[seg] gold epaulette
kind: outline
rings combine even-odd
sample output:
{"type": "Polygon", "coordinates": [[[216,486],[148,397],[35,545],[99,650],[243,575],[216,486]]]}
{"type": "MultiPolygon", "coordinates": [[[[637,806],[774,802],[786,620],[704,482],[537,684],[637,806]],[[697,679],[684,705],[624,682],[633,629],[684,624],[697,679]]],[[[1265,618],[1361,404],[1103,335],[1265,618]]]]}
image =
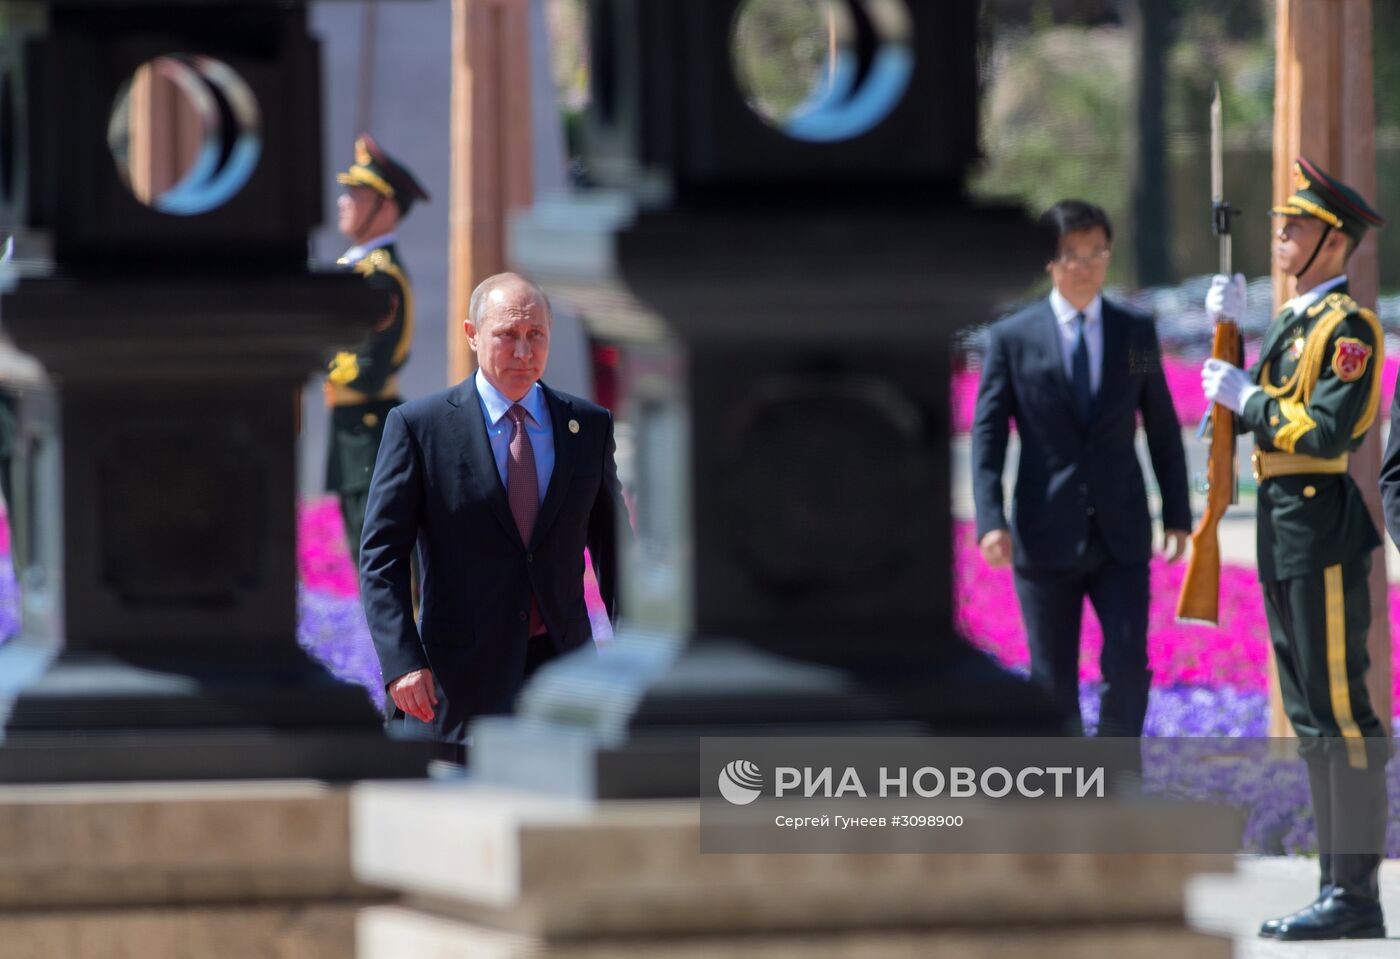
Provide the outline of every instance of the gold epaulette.
{"type": "Polygon", "coordinates": [[[376,272],[396,272],[393,262],[387,251],[380,247],[372,251],[354,265],[355,271],[367,276],[376,272]]]}
{"type": "Polygon", "coordinates": [[[406,362],[412,339],[414,324],[414,306],[413,291],[408,278],[401,267],[395,263],[384,247],[374,250],[355,264],[355,270],[362,275],[368,277],[376,273],[382,273],[394,278],[402,291],[403,301],[401,305],[403,316],[403,328],[392,358],[394,369],[398,369],[406,362]]]}
{"type": "Polygon", "coordinates": [[[1346,293],[1335,292],[1329,294],[1308,310],[1306,315],[1310,318],[1329,310],[1338,310],[1347,314],[1359,311],[1361,308],[1357,302],[1346,293]]]}
{"type": "Polygon", "coordinates": [[[1299,437],[1317,426],[1308,411],[1313,392],[1329,359],[1328,348],[1339,327],[1352,316],[1359,316],[1369,328],[1374,342],[1371,375],[1366,402],[1352,430],[1352,439],[1361,437],[1374,422],[1379,406],[1382,376],[1380,370],[1384,363],[1384,335],[1375,312],[1360,306],[1350,295],[1338,292],[1330,294],[1306,312],[1309,318],[1318,318],[1307,334],[1306,343],[1293,375],[1285,384],[1275,388],[1268,384],[1268,363],[1261,378],[1266,392],[1280,401],[1280,411],[1289,423],[1275,434],[1274,442],[1284,451],[1291,453],[1299,437]]]}
{"type": "Polygon", "coordinates": [[[343,351],[337,353],[329,365],[328,378],[333,385],[343,385],[354,381],[359,376],[358,357],[354,352],[343,351]]]}

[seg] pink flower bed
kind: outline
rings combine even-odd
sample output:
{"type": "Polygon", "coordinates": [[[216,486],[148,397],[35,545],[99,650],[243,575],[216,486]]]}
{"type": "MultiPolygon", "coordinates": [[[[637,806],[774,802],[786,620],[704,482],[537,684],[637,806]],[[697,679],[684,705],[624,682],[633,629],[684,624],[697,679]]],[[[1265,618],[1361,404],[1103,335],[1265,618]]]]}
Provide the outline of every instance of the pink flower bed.
{"type": "MultiPolygon", "coordinates": [[[[1175,608],[1186,564],[1168,564],[1155,557],[1151,564],[1152,602],[1149,613],[1148,648],[1154,686],[1163,688],[1183,685],[1260,692],[1267,690],[1267,666],[1271,648],[1260,588],[1254,570],[1223,565],[1220,592],[1220,628],[1176,623],[1175,608]]],[[[1029,656],[1010,570],[988,570],[977,549],[974,523],[962,521],[955,524],[955,612],[958,629],[973,643],[1012,667],[1028,668],[1029,656]]],[[[1098,659],[1103,643],[1101,628],[1086,600],[1082,629],[1081,682],[1099,682],[1098,659]]],[[[1400,586],[1392,585],[1389,591],[1391,624],[1400,624],[1400,586]]],[[[1395,702],[1400,705],[1400,658],[1398,654],[1392,680],[1395,702]]]]}
{"type": "MultiPolygon", "coordinates": [[[[357,576],[351,562],[338,502],[334,497],[328,496],[302,503],[299,511],[298,560],[302,582],[308,589],[344,598],[358,597],[357,576]]],[[[599,590],[590,565],[586,565],[585,584],[585,597],[594,626],[595,637],[606,638],[611,635],[599,590]]]]}
{"type": "MultiPolygon", "coordinates": [[[[1185,565],[1153,560],[1151,571],[1154,598],[1149,621],[1149,654],[1156,687],[1187,685],[1263,692],[1267,687],[1267,659],[1270,647],[1261,593],[1253,570],[1225,565],[1221,587],[1222,627],[1217,629],[1175,623],[1175,606],[1185,565]]],[[[974,643],[1011,667],[1027,667],[1029,657],[1010,570],[987,570],[975,543],[975,525],[963,520],[955,525],[955,602],[958,628],[974,643]]],[[[302,580],[309,590],[349,599],[357,595],[356,581],[344,541],[338,504],[329,497],[303,503],[298,548],[302,580]]],[[[1090,606],[1085,604],[1080,678],[1087,683],[1100,681],[1098,661],[1103,636],[1090,606]]],[[[590,571],[586,580],[587,602],[600,639],[607,636],[600,595],[590,571]]],[[[1400,623],[1400,589],[1391,588],[1392,623],[1400,623]]],[[[1400,673],[1397,669],[1396,698],[1400,703],[1400,673]]]]}
{"type": "Polygon", "coordinates": [[[302,502],[299,509],[298,562],[302,583],[309,589],[342,597],[352,597],[358,594],[357,576],[351,563],[338,502],[334,497],[323,497],[308,503],[302,502]]]}
{"type": "MultiPolygon", "coordinates": [[[[1223,567],[1221,590],[1222,629],[1176,624],[1175,605],[1185,564],[1170,565],[1155,559],[1150,567],[1154,600],[1149,615],[1149,656],[1156,686],[1192,685],[1262,691],[1267,688],[1266,675],[1269,641],[1261,594],[1253,572],[1235,567],[1223,567]]],[[[977,549],[974,524],[964,521],[956,524],[955,567],[955,601],[958,627],[967,638],[1008,665],[1026,668],[1030,660],[1010,570],[988,570],[977,549]]],[[[1098,658],[1104,640],[1098,623],[1086,601],[1082,633],[1081,681],[1099,682],[1098,658]]]]}
{"type": "MultiPolygon", "coordinates": [[[[1154,559],[1151,571],[1154,598],[1149,620],[1149,655],[1157,687],[1181,684],[1263,691],[1267,688],[1267,659],[1270,648],[1262,598],[1254,569],[1225,566],[1222,573],[1220,629],[1176,624],[1175,605],[1185,566],[1154,559]]],[[[1010,570],[987,570],[977,549],[973,524],[960,521],[956,527],[955,560],[955,600],[959,627],[969,639],[1010,666],[1025,667],[1029,662],[1010,570]]],[[[1163,368],[1182,423],[1197,423],[1207,408],[1199,386],[1199,362],[1166,355],[1163,368]]],[[[951,389],[951,412],[955,432],[968,432],[973,421],[980,371],[972,369],[955,372],[951,389]]],[[[1099,626],[1086,602],[1084,617],[1081,677],[1085,682],[1099,682],[1098,657],[1103,642],[1099,626]]],[[[1400,357],[1388,357],[1382,371],[1383,408],[1388,409],[1400,369],[1400,357]]],[[[1389,598],[1392,626],[1400,626],[1400,587],[1391,586],[1389,598]]],[[[1396,702],[1400,704],[1400,665],[1394,670],[1396,702]]]]}

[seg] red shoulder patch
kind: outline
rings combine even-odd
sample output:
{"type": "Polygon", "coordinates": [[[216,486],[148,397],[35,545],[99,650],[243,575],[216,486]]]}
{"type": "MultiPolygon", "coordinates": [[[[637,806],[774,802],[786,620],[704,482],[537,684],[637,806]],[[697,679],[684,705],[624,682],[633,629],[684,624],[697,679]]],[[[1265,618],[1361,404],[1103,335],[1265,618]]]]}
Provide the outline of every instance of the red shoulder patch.
{"type": "Polygon", "coordinates": [[[1372,352],[1372,348],[1356,338],[1342,337],[1337,340],[1331,368],[1342,382],[1352,382],[1359,379],[1365,374],[1368,362],[1372,352]]]}

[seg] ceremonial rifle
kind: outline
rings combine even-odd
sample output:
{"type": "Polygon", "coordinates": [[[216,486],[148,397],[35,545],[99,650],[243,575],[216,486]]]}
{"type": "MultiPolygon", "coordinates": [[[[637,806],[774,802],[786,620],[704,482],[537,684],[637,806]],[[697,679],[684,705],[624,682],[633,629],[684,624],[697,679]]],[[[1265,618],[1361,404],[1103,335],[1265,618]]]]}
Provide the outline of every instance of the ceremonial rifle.
{"type": "MultiPolygon", "coordinates": [[[[1191,538],[1192,548],[1177,607],[1177,620],[1219,625],[1219,586],[1221,567],[1218,528],[1227,508],[1237,499],[1237,479],[1235,456],[1235,417],[1232,411],[1218,403],[1213,403],[1209,414],[1211,430],[1206,508],[1191,538]]],[[[1224,198],[1222,101],[1220,87],[1216,82],[1211,107],[1212,231],[1219,241],[1219,265],[1221,275],[1232,276],[1231,216],[1234,212],[1224,198]]],[[[1239,328],[1234,319],[1220,316],[1215,325],[1212,356],[1238,367],[1242,365],[1242,341],[1239,328]]]]}

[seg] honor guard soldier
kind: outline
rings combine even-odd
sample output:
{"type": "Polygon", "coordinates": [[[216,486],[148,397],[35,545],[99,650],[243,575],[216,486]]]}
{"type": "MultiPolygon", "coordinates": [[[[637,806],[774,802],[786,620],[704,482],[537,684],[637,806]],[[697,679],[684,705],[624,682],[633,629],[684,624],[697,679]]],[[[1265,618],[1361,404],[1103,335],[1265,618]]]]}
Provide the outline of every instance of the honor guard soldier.
{"type": "Polygon", "coordinates": [[[429,201],[428,194],[407,168],[388,156],[367,133],[355,140],[355,163],[336,178],[347,188],[338,200],[338,227],[354,245],[337,262],[363,276],[367,284],[390,294],[391,307],[354,352],[340,352],[332,359],[325,386],[326,402],[331,411],[326,489],[338,494],[351,555],[357,564],[368,489],[388,412],[402,403],[396,376],[408,358],[414,328],[414,304],[411,283],[396,248],[396,227],[417,201],[429,201]]]}
{"type": "MultiPolygon", "coordinates": [[[[1384,767],[1389,756],[1387,732],[1372,706],[1366,684],[1371,603],[1368,585],[1373,553],[1382,543],[1358,488],[1347,471],[1349,451],[1358,447],[1375,419],[1379,403],[1384,342],[1377,316],[1349,296],[1344,265],[1369,229],[1385,223],[1358,193],[1302,157],[1295,162],[1294,193],[1275,209],[1274,260],[1280,269],[1296,278],[1297,295],[1285,305],[1266,332],[1257,362],[1248,373],[1216,359],[1208,360],[1201,374],[1205,397],[1236,412],[1239,431],[1254,434],[1253,472],[1258,484],[1257,527],[1258,567],[1283,701],[1307,766],[1319,841],[1320,891],[1315,902],[1288,916],[1263,923],[1259,935],[1288,941],[1385,937],[1377,874],[1385,846],[1387,802],[1384,767]]],[[[1215,276],[1206,304],[1211,317],[1241,318],[1244,311],[1244,277],[1215,276]]]]}

